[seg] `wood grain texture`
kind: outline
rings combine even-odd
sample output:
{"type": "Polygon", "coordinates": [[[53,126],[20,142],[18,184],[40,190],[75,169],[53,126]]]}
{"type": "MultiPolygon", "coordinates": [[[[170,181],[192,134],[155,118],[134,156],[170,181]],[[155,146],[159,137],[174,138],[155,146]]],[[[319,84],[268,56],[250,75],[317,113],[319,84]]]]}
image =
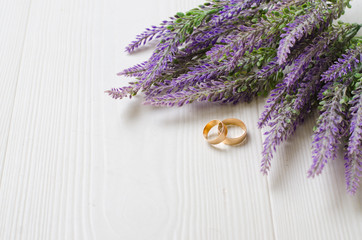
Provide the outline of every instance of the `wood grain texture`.
{"type": "Polygon", "coordinates": [[[0,65],[1,69],[0,74],[0,151],[0,185],[1,183],[1,177],[3,173],[3,168],[7,145],[14,104],[14,100],[16,96],[16,89],[18,81],[19,71],[22,60],[23,49],[27,26],[30,7],[30,1],[10,0],[5,0],[1,2],[0,13],[0,36],[2,36],[0,39],[0,65]]]}
{"type": "Polygon", "coordinates": [[[100,69],[95,70],[100,52],[96,43],[98,39],[96,10],[99,9],[94,1],[48,1],[32,0],[18,80],[6,155],[2,169],[3,173],[1,181],[1,226],[0,239],[91,239],[93,235],[91,225],[90,176],[93,157],[92,149],[97,116],[94,112],[103,94],[99,93],[96,99],[95,88],[98,93],[101,87],[93,85],[99,81],[100,69]]]}
{"type": "MultiPolygon", "coordinates": [[[[106,173],[104,195],[105,214],[116,235],[121,239],[274,239],[273,228],[266,178],[252,172],[259,173],[259,162],[255,159],[260,158],[261,136],[256,127],[256,104],[232,106],[197,105],[171,109],[157,108],[142,105],[142,96],[130,100],[117,101],[106,99],[105,109],[106,135],[106,173]],[[247,123],[250,130],[248,138],[250,142],[242,147],[214,149],[203,140],[202,131],[205,124],[212,119],[222,119],[239,115],[247,123]],[[115,210],[114,205],[120,205],[115,210]]],[[[192,8],[197,5],[199,1],[158,1],[156,5],[143,0],[142,6],[136,14],[130,14],[128,9],[136,9],[140,2],[129,3],[127,9],[115,14],[114,28],[114,32],[106,32],[110,38],[116,36],[117,41],[115,48],[124,47],[145,27],[145,22],[149,25],[158,23],[169,15],[192,8]],[[117,23],[129,21],[133,25],[121,25],[117,23]],[[152,8],[159,11],[146,11],[152,8]]],[[[122,54],[116,55],[116,65],[113,73],[145,59],[151,54],[150,49],[146,48],[132,55],[122,54]]],[[[108,81],[109,87],[126,84],[113,77],[114,81],[108,81]]]]}
{"type": "Polygon", "coordinates": [[[91,239],[154,240],[303,239],[358,239],[361,234],[362,213],[361,194],[353,198],[344,193],[343,162],[334,162],[327,167],[323,175],[313,180],[307,179],[305,174],[310,162],[310,138],[313,119],[305,123],[287,143],[281,147],[274,159],[270,176],[264,178],[259,172],[263,137],[256,125],[263,103],[262,98],[249,104],[226,106],[198,104],[181,108],[156,108],[142,105],[142,95],[130,100],[115,101],[104,94],[104,90],[126,84],[128,79],[117,78],[116,73],[145,59],[151,54],[152,47],[145,47],[131,55],[123,52],[124,47],[146,27],[155,24],[179,11],[184,11],[200,4],[200,0],[172,1],[163,0],[151,1],[50,0],[6,1],[0,10],[0,31],[10,38],[0,38],[1,53],[0,92],[0,132],[0,239],[91,239]],[[246,122],[248,129],[248,141],[240,147],[210,146],[203,140],[202,129],[209,120],[237,117],[246,122]]]}

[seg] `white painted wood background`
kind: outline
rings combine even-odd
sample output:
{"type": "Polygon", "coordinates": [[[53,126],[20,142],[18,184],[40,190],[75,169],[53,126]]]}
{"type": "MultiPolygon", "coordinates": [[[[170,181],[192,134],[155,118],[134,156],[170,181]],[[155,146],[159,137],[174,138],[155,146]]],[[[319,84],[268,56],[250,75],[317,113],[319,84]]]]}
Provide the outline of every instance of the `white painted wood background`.
{"type": "MultiPolygon", "coordinates": [[[[124,47],[146,27],[155,24],[179,11],[184,11],[200,4],[202,0],[158,0],[154,1],[100,0],[0,0],[0,239],[66,239],[179,240],[250,239],[362,239],[362,193],[352,197],[346,194],[342,160],[329,163],[323,175],[313,180],[306,178],[306,171],[311,163],[310,149],[313,118],[306,122],[287,143],[280,148],[272,163],[272,172],[267,178],[259,173],[263,135],[255,126],[263,104],[263,100],[233,106],[195,105],[171,109],[157,108],[141,105],[142,97],[116,101],[105,95],[104,90],[125,84],[129,80],[116,77],[117,72],[147,58],[152,50],[147,48],[132,55],[124,54],[124,47]],[[244,120],[249,129],[248,142],[244,146],[214,148],[205,143],[201,134],[204,124],[213,119],[222,119],[235,116],[244,120]]],[[[354,0],[344,19],[362,22],[360,12],[362,0],[354,0]]]]}

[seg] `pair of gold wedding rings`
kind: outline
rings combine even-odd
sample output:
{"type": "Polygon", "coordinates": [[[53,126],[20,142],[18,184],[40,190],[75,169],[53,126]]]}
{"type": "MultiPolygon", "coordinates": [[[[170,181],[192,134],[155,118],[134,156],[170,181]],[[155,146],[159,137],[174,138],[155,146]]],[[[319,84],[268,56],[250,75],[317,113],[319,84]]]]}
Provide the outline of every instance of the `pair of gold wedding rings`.
{"type": "Polygon", "coordinates": [[[203,135],[207,142],[211,144],[218,144],[222,142],[227,145],[236,145],[244,141],[246,137],[247,133],[247,129],[245,124],[241,120],[234,118],[229,118],[222,121],[217,120],[213,120],[206,124],[203,131],[203,135]],[[238,137],[234,138],[228,138],[227,135],[228,132],[227,125],[232,125],[237,126],[243,129],[244,131],[242,135],[238,137]],[[218,135],[217,137],[213,139],[209,139],[208,135],[209,135],[210,130],[217,125],[218,129],[218,135]]]}

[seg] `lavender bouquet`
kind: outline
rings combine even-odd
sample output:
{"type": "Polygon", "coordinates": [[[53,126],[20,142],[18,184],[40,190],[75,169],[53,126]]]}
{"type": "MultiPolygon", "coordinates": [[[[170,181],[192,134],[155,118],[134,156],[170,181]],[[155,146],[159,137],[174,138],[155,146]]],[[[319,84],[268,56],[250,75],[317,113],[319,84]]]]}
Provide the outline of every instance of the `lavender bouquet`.
{"type": "Polygon", "coordinates": [[[149,60],[122,71],[118,75],[136,78],[128,86],[112,89],[106,92],[116,99],[133,96],[140,92],[144,93],[145,103],[160,106],[182,106],[193,102],[210,101],[224,104],[229,103],[249,102],[256,96],[270,96],[258,124],[260,128],[268,126],[262,154],[261,171],[264,175],[268,173],[276,146],[293,134],[299,124],[303,122],[313,109],[318,108],[320,113],[314,130],[312,152],[312,164],[307,175],[313,177],[321,173],[326,163],[336,158],[337,149],[342,144],[345,148],[345,170],[347,191],[352,194],[356,193],[362,173],[362,39],[355,36],[362,25],[342,23],[333,24],[344,12],[345,7],[349,7],[349,0],[280,0],[210,0],[203,4],[185,13],[179,13],[157,26],[153,26],[139,35],[126,49],[129,53],[152,40],[156,40],[158,44],[149,60]]]}

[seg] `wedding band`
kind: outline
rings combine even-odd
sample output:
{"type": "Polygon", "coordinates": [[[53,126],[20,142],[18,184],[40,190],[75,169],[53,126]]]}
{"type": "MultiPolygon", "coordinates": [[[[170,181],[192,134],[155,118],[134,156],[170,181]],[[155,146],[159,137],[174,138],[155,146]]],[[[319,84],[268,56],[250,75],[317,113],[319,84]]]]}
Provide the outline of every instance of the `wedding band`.
{"type": "Polygon", "coordinates": [[[227,128],[226,127],[221,121],[217,120],[213,120],[206,124],[205,128],[204,126],[203,135],[205,139],[206,139],[208,143],[213,144],[218,144],[222,142],[226,139],[227,132],[227,128]],[[218,132],[219,134],[217,138],[213,139],[209,139],[208,136],[209,131],[216,125],[218,126],[218,132]]]}
{"type": "Polygon", "coordinates": [[[240,137],[234,138],[227,138],[227,136],[223,142],[223,143],[227,145],[235,145],[241,143],[246,137],[247,133],[247,129],[245,124],[241,120],[233,118],[229,118],[224,120],[223,119],[222,123],[227,126],[228,125],[234,125],[240,127],[244,130],[244,132],[240,137]]]}

